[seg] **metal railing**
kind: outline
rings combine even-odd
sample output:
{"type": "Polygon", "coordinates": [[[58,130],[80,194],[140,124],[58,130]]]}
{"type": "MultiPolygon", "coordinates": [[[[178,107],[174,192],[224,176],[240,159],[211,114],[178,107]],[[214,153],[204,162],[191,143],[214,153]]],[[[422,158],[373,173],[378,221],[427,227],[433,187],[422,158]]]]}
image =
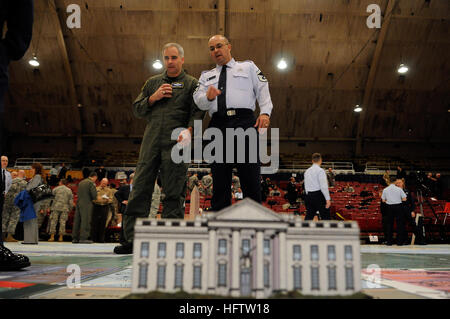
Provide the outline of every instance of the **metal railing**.
{"type": "Polygon", "coordinates": [[[14,168],[17,169],[29,169],[33,163],[39,163],[43,165],[44,169],[51,169],[54,164],[56,167],[63,163],[67,166],[71,166],[72,162],[72,161],[66,158],[19,158],[15,160],[14,168]]]}

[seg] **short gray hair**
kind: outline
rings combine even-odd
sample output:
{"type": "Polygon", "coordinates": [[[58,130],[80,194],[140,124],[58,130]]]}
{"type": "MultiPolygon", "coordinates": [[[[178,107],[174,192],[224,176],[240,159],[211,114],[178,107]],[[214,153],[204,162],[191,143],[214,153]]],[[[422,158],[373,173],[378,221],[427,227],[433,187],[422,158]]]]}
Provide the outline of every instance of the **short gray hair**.
{"type": "Polygon", "coordinates": [[[162,57],[164,57],[164,51],[168,48],[173,47],[177,48],[180,57],[184,57],[184,50],[182,46],[180,44],[176,43],[168,43],[164,45],[162,49],[162,57]]]}

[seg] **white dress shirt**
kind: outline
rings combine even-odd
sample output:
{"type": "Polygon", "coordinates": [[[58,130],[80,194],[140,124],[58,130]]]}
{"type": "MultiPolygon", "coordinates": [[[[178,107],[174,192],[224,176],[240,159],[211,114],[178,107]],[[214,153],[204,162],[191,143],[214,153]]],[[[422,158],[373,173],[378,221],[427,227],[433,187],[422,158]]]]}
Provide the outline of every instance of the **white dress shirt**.
{"type": "MultiPolygon", "coordinates": [[[[257,99],[260,109],[260,114],[266,114],[271,115],[273,106],[270,95],[268,81],[255,64],[251,61],[236,62],[233,58],[227,63],[226,100],[227,109],[247,108],[255,111],[255,102],[257,99]]],[[[218,89],[218,84],[222,66],[217,65],[214,69],[202,72],[201,76],[199,80],[199,84],[193,95],[194,101],[200,110],[208,111],[211,117],[218,109],[217,102],[217,98],[211,101],[207,100],[206,92],[211,85],[218,89]]]]}
{"type": "Polygon", "coordinates": [[[331,200],[330,197],[327,178],[325,171],[318,164],[314,164],[304,172],[304,186],[306,193],[310,192],[321,191],[324,196],[326,200],[331,200]]]}
{"type": "Polygon", "coordinates": [[[382,193],[382,199],[385,200],[388,205],[390,205],[401,204],[403,198],[407,198],[407,196],[401,188],[396,186],[395,184],[391,184],[391,185],[385,188],[382,193]]]}
{"type": "Polygon", "coordinates": [[[12,179],[11,175],[7,170],[2,168],[1,171],[2,175],[4,172],[5,180],[5,189],[4,194],[6,194],[9,190],[12,184],[12,179]]]}

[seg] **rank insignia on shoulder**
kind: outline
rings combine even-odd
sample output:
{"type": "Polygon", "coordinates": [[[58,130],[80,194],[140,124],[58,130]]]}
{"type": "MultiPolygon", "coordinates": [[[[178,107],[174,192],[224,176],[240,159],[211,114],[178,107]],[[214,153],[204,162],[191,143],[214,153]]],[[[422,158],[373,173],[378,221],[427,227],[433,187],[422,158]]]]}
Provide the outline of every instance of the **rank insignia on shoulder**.
{"type": "Polygon", "coordinates": [[[257,71],[257,75],[260,81],[263,82],[268,82],[267,78],[265,77],[263,73],[259,70],[257,71]]]}
{"type": "Polygon", "coordinates": [[[216,75],[213,76],[207,79],[207,81],[209,81],[216,78],[216,75]]]}
{"type": "Polygon", "coordinates": [[[182,82],[173,82],[172,84],[172,88],[175,89],[179,89],[184,88],[184,83],[182,82]]]}

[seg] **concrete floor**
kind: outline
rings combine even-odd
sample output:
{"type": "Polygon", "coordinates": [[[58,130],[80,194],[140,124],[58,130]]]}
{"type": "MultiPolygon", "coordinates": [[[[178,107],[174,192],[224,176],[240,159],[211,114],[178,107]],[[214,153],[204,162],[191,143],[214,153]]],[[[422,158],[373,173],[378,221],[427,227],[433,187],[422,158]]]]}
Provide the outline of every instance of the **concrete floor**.
{"type": "MultiPolygon", "coordinates": [[[[83,244],[39,242],[39,245],[23,245],[19,243],[6,243],[6,246],[14,252],[26,254],[30,259],[32,265],[24,270],[13,272],[0,272],[0,298],[65,299],[112,299],[121,298],[129,294],[131,290],[131,267],[132,255],[122,256],[113,254],[113,249],[116,244],[83,244]],[[71,273],[68,265],[79,265],[81,272],[81,287],[77,289],[69,289],[66,282],[71,273]]],[[[425,298],[442,299],[450,299],[450,245],[400,246],[361,245],[361,251],[362,269],[361,276],[363,292],[376,298],[385,299],[421,299],[425,298]]]]}

